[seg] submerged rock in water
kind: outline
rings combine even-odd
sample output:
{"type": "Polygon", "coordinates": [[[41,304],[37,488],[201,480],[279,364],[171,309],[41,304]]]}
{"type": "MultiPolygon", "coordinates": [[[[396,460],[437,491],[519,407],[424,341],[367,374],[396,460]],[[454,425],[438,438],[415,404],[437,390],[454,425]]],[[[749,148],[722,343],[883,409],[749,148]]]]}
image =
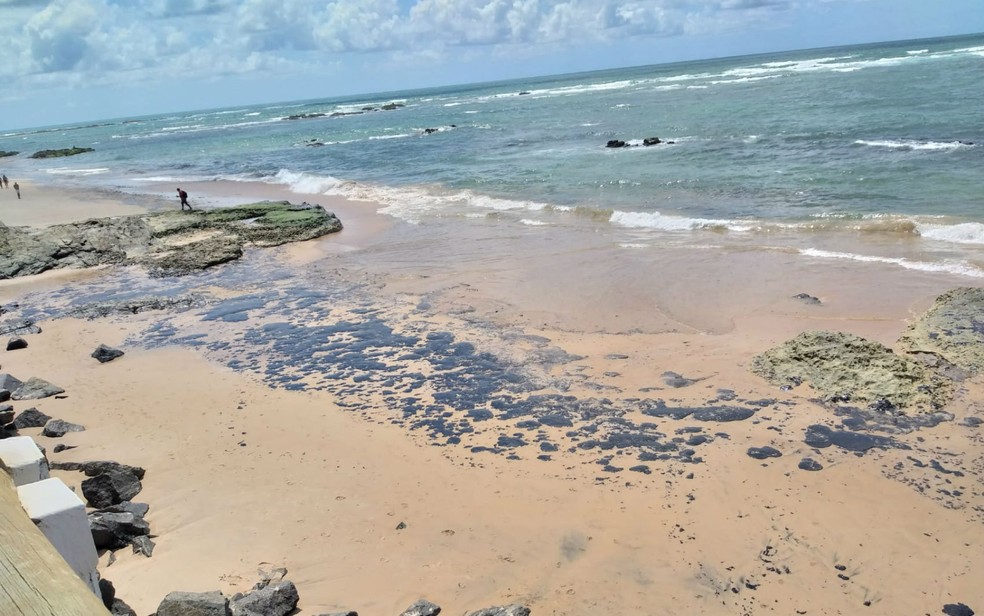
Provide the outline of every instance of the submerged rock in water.
{"type": "Polygon", "coordinates": [[[266,247],[310,239],[341,230],[342,226],[337,217],[320,206],[307,204],[296,205],[283,201],[256,203],[227,208],[186,211],[174,210],[130,216],[94,219],[37,230],[23,227],[9,227],[0,223],[0,279],[36,274],[57,268],[136,263],[149,267],[154,274],[164,276],[181,275],[239,258],[247,245],[266,247]]]}
{"type": "Polygon", "coordinates": [[[775,385],[803,382],[807,382],[829,402],[848,401],[872,404],[889,404],[893,407],[919,410],[927,412],[940,408],[950,400],[954,386],[952,381],[939,375],[921,363],[907,357],[898,355],[882,344],[843,332],[808,331],[752,359],[752,371],[775,385]]]}
{"type": "Polygon", "coordinates": [[[984,288],[955,288],[939,296],[933,306],[910,324],[898,341],[901,348],[911,353],[926,353],[935,355],[961,368],[975,373],[984,371],[984,299],[984,288]]]}

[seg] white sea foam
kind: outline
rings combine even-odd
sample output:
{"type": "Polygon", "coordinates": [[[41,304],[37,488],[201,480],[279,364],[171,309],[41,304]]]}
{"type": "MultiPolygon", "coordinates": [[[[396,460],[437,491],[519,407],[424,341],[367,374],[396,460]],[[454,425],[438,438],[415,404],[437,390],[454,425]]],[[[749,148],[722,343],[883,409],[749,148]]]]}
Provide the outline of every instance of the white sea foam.
{"type": "Polygon", "coordinates": [[[947,242],[984,245],[984,224],[972,222],[949,225],[939,225],[924,223],[917,225],[918,232],[924,238],[947,242]]]}
{"type": "Polygon", "coordinates": [[[908,269],[929,272],[938,272],[978,278],[984,278],[984,270],[963,261],[948,261],[938,262],[912,261],[907,259],[894,257],[886,257],[839,252],[808,248],[799,250],[801,255],[824,259],[838,259],[869,263],[876,263],[896,265],[908,269]]]}
{"type": "Polygon", "coordinates": [[[944,142],[936,141],[925,141],[910,139],[898,139],[894,140],[857,140],[853,143],[860,145],[893,149],[916,150],[952,150],[969,147],[973,147],[971,143],[956,141],[948,141],[944,142]]]}
{"type": "Polygon", "coordinates": [[[664,215],[659,212],[629,212],[616,210],[611,214],[610,223],[620,226],[631,228],[641,228],[665,231],[688,231],[700,229],[721,228],[737,231],[743,231],[750,230],[749,226],[734,221],[694,218],[679,216],[670,216],[664,215]]]}
{"type": "Polygon", "coordinates": [[[550,224],[544,221],[529,219],[521,219],[519,223],[530,226],[547,226],[550,224]]]}
{"type": "Polygon", "coordinates": [[[46,169],[45,173],[53,175],[89,176],[104,174],[109,172],[110,168],[56,168],[46,169]]]}

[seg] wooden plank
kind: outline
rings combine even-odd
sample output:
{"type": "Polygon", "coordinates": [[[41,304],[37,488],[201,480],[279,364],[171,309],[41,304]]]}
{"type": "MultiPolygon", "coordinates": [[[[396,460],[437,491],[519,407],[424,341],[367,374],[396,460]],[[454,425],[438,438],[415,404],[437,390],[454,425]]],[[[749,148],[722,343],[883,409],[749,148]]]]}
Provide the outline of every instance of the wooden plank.
{"type": "Polygon", "coordinates": [[[32,521],[22,507],[12,481],[5,471],[0,470],[0,615],[9,616],[106,616],[107,611],[101,602],[74,572],[32,521]]]}

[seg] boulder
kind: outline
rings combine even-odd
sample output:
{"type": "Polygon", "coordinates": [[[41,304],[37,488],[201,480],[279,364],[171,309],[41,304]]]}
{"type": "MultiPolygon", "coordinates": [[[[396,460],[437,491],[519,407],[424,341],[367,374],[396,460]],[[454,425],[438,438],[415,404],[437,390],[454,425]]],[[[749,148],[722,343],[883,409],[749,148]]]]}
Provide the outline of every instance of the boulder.
{"type": "Polygon", "coordinates": [[[849,401],[929,412],[937,410],[950,400],[954,389],[953,381],[937,374],[924,365],[908,357],[898,355],[884,345],[848,333],[823,331],[806,331],[792,339],[754,358],[752,362],[752,371],[775,385],[806,382],[828,402],[849,401]]]}
{"type": "Polygon", "coordinates": [[[36,408],[32,407],[21,412],[13,421],[14,427],[19,430],[29,428],[43,428],[47,422],[52,418],[36,408]]]}
{"type": "Polygon", "coordinates": [[[622,140],[614,139],[610,140],[606,143],[606,148],[620,148],[629,146],[626,142],[622,140]]]}
{"type": "Polygon", "coordinates": [[[113,513],[105,511],[96,511],[88,514],[90,528],[95,546],[97,550],[107,549],[112,550],[120,549],[132,544],[136,538],[150,535],[150,526],[143,518],[130,513],[113,513]]]}
{"type": "Polygon", "coordinates": [[[72,423],[59,419],[52,419],[45,424],[42,435],[51,438],[59,438],[70,432],[78,432],[85,431],[85,427],[81,425],[72,423]]]}
{"type": "Polygon", "coordinates": [[[30,155],[29,158],[36,159],[41,159],[61,157],[72,156],[84,153],[93,152],[94,148],[84,147],[78,147],[74,146],[70,148],[50,149],[40,150],[30,155]]]}
{"type": "Polygon", "coordinates": [[[285,580],[278,583],[269,585],[242,595],[237,594],[230,599],[229,605],[232,616],[285,616],[295,609],[299,600],[299,595],[293,582],[285,580]]]}
{"type": "Polygon", "coordinates": [[[474,611],[469,613],[468,616],[529,616],[531,612],[530,608],[516,604],[501,606],[495,606],[474,611]]]}
{"type": "Polygon", "coordinates": [[[143,535],[132,538],[131,544],[134,554],[141,554],[146,557],[151,557],[155,546],[155,544],[149,536],[143,535]]]}
{"type": "Polygon", "coordinates": [[[17,390],[23,383],[8,373],[0,373],[0,390],[6,390],[8,394],[7,398],[3,400],[9,399],[11,393],[17,390]]]}
{"type": "Polygon", "coordinates": [[[441,612],[441,608],[439,606],[424,599],[420,599],[412,604],[405,610],[401,614],[400,616],[436,616],[441,612]]]}
{"type": "Polygon", "coordinates": [[[110,614],[113,616],[138,616],[136,612],[127,604],[119,598],[114,598],[113,603],[110,609],[110,614]]]}
{"type": "Polygon", "coordinates": [[[647,138],[644,138],[643,143],[644,146],[648,146],[657,145],[663,142],[657,137],[651,137],[647,138]]]}
{"type": "MultiPolygon", "coordinates": [[[[20,319],[18,320],[7,320],[0,323],[0,335],[15,335],[34,334],[41,333],[42,329],[29,319],[20,319]]],[[[3,261],[4,257],[0,256],[0,278],[4,278],[3,273],[3,261]]],[[[0,228],[0,248],[3,244],[3,228],[0,228]]],[[[9,258],[14,258],[19,255],[14,255],[9,258]]],[[[0,251],[0,255],[2,255],[2,251],[0,251]]]]}
{"type": "Polygon", "coordinates": [[[23,349],[28,347],[28,344],[26,340],[18,336],[10,338],[7,343],[6,348],[7,351],[18,350],[23,349]]]}
{"type": "Polygon", "coordinates": [[[159,605],[155,616],[230,616],[228,601],[220,591],[214,591],[201,593],[176,591],[168,594],[159,605]]]}
{"type": "Polygon", "coordinates": [[[12,399],[17,400],[28,400],[41,399],[60,394],[65,392],[65,390],[46,381],[37,377],[33,377],[22,383],[12,394],[12,399]]]}
{"type": "Polygon", "coordinates": [[[99,511],[106,513],[130,513],[138,517],[144,517],[149,511],[150,506],[145,503],[137,503],[129,501],[125,501],[120,503],[103,508],[99,511]]]}
{"type": "Polygon", "coordinates": [[[89,477],[94,477],[105,473],[114,472],[119,472],[132,474],[138,479],[143,480],[146,471],[142,467],[132,466],[112,461],[89,461],[87,462],[57,462],[53,464],[52,469],[59,470],[80,471],[89,477]]]}
{"type": "Polygon", "coordinates": [[[0,426],[5,426],[13,421],[15,412],[12,406],[8,404],[0,405],[0,426]]]}
{"type": "Polygon", "coordinates": [[[101,363],[106,363],[124,355],[124,352],[118,349],[110,347],[101,343],[92,353],[91,356],[96,359],[101,363]]]}
{"type": "Polygon", "coordinates": [[[11,393],[9,390],[5,389],[0,389],[0,402],[7,402],[11,397],[11,393]]]}
{"type": "Polygon", "coordinates": [[[139,479],[131,473],[115,470],[111,470],[85,480],[81,484],[81,490],[91,507],[100,509],[131,500],[135,496],[143,489],[139,479]]]}

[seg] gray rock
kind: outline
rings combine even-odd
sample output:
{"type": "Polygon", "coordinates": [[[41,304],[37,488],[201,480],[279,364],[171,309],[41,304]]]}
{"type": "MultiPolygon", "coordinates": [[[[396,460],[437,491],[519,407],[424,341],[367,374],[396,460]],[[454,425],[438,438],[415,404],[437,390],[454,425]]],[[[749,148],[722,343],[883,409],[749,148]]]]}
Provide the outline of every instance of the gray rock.
{"type": "Polygon", "coordinates": [[[2,404],[4,405],[0,405],[0,426],[5,426],[10,423],[14,421],[15,412],[12,406],[7,404],[2,404]]]}
{"type": "Polygon", "coordinates": [[[814,472],[822,470],[823,468],[822,464],[812,459],[807,457],[802,459],[798,464],[798,468],[802,470],[814,472]]]}
{"type": "MultiPolygon", "coordinates": [[[[18,320],[6,320],[0,323],[0,335],[15,335],[34,334],[41,333],[42,329],[31,320],[27,319],[20,319],[18,320]]],[[[2,236],[2,230],[0,230],[0,236],[2,236]]],[[[0,262],[2,262],[2,257],[0,257],[0,262]]]]}
{"type": "Polygon", "coordinates": [[[23,349],[28,347],[28,344],[26,340],[18,336],[16,336],[9,339],[7,343],[6,350],[10,351],[23,349]]]}
{"type": "Polygon", "coordinates": [[[149,524],[142,518],[130,513],[113,513],[102,511],[96,511],[88,514],[90,528],[96,549],[102,549],[117,550],[131,544],[135,538],[149,535],[150,531],[149,524]]]}
{"type": "Polygon", "coordinates": [[[315,616],[358,616],[357,612],[353,610],[349,610],[351,611],[347,611],[324,613],[315,616]]]}
{"type": "Polygon", "coordinates": [[[134,474],[116,470],[112,470],[85,480],[81,484],[81,490],[91,507],[100,509],[115,505],[125,501],[129,501],[142,490],[142,486],[138,478],[134,474]]]}
{"type": "Polygon", "coordinates": [[[14,426],[19,430],[29,428],[42,428],[52,418],[36,408],[32,407],[21,412],[14,420],[14,426]]]}
{"type": "Polygon", "coordinates": [[[9,400],[11,396],[11,392],[7,389],[0,389],[0,402],[5,402],[9,400]]]}
{"type": "Polygon", "coordinates": [[[148,535],[142,535],[132,538],[131,543],[134,554],[141,554],[146,557],[151,557],[155,546],[155,544],[148,535]]]}
{"type": "Polygon", "coordinates": [[[103,344],[101,344],[92,352],[91,357],[96,359],[101,363],[106,363],[124,355],[124,352],[118,349],[113,348],[103,344]]]}
{"type": "Polygon", "coordinates": [[[765,446],[763,447],[752,447],[748,449],[746,453],[750,457],[761,460],[773,457],[781,457],[782,453],[778,450],[770,446],[765,446]]]}
{"type": "Polygon", "coordinates": [[[10,394],[18,389],[23,383],[18,379],[7,373],[0,373],[0,390],[6,390],[10,394]]]}
{"type": "Polygon", "coordinates": [[[220,591],[214,591],[202,593],[176,591],[168,594],[157,608],[156,616],[230,616],[228,599],[224,597],[220,591]]]}
{"type": "Polygon", "coordinates": [[[53,464],[52,468],[58,470],[79,471],[84,473],[87,477],[92,477],[113,471],[127,473],[131,474],[142,480],[145,474],[145,469],[112,461],[89,461],[85,462],[57,462],[53,464]]]}
{"type": "Polygon", "coordinates": [[[527,607],[516,604],[511,604],[504,606],[495,606],[474,611],[469,613],[468,616],[530,616],[531,610],[527,607]]]}
{"type": "Polygon", "coordinates": [[[106,513],[130,513],[138,517],[144,517],[149,511],[150,506],[145,503],[137,503],[129,501],[125,501],[99,510],[106,513]]]}
{"type": "Polygon", "coordinates": [[[400,616],[435,616],[441,612],[441,608],[437,605],[426,600],[420,599],[409,606],[400,616]]]}
{"type": "Polygon", "coordinates": [[[230,609],[233,616],[285,616],[295,609],[299,600],[299,595],[293,582],[285,580],[278,583],[269,585],[257,590],[252,591],[244,595],[235,595],[229,602],[230,609]]]}
{"type": "Polygon", "coordinates": [[[85,427],[78,424],[71,423],[60,419],[52,419],[45,424],[42,435],[52,438],[59,438],[70,432],[78,432],[85,431],[85,427]]]}
{"type": "Polygon", "coordinates": [[[46,381],[36,377],[32,377],[27,381],[22,383],[12,394],[12,399],[17,400],[29,400],[40,399],[60,394],[65,392],[65,390],[46,381]]]}
{"type": "Polygon", "coordinates": [[[110,614],[113,616],[137,616],[137,613],[127,604],[119,598],[114,598],[112,605],[110,609],[110,614]]]}
{"type": "Polygon", "coordinates": [[[101,578],[98,582],[101,598],[105,607],[111,609],[116,593],[114,585],[109,579],[101,578]]]}

